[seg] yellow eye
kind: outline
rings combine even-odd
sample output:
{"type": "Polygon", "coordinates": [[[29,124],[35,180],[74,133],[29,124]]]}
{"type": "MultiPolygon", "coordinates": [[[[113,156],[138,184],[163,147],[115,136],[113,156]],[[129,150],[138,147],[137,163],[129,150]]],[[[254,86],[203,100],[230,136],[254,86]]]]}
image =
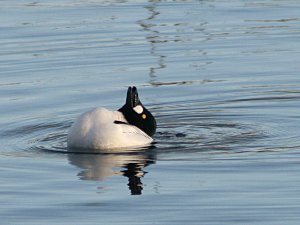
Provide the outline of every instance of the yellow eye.
{"type": "Polygon", "coordinates": [[[146,114],[142,114],[142,118],[145,119],[147,118],[146,114]]]}

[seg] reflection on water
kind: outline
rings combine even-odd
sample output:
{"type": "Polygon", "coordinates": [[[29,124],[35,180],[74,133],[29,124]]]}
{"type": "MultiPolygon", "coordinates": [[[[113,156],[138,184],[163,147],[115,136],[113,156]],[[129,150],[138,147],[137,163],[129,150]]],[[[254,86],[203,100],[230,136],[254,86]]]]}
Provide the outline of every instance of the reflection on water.
{"type": "Polygon", "coordinates": [[[198,83],[199,81],[196,77],[195,80],[182,80],[182,76],[179,77],[173,76],[173,79],[180,79],[180,81],[164,81],[163,75],[167,78],[169,71],[167,71],[169,63],[173,63],[180,59],[184,62],[183,58],[190,58],[188,63],[188,67],[198,70],[206,70],[204,69],[213,62],[206,57],[207,53],[201,46],[201,42],[206,42],[211,38],[210,33],[206,31],[205,27],[208,23],[201,19],[203,21],[191,21],[185,22],[186,18],[181,15],[179,18],[165,21],[158,18],[165,13],[160,11],[164,6],[161,1],[149,1],[148,5],[144,7],[148,13],[148,17],[137,21],[143,32],[146,40],[150,46],[149,51],[149,55],[156,59],[155,66],[149,66],[149,73],[150,80],[147,82],[151,85],[156,86],[174,84],[185,84],[198,83]],[[196,47],[189,44],[192,42],[198,43],[196,47]]]}
{"type": "Polygon", "coordinates": [[[299,220],[300,197],[299,190],[299,109],[300,91],[299,70],[300,5],[298,0],[281,0],[247,1],[242,0],[220,1],[207,0],[193,1],[178,0],[170,1],[153,0],[137,1],[68,0],[58,1],[3,0],[1,4],[0,18],[2,22],[0,65],[0,160],[2,166],[0,172],[3,183],[0,187],[1,223],[6,224],[57,224],[59,218],[61,224],[93,224],[100,221],[105,224],[180,224],[184,223],[205,224],[231,224],[246,221],[250,224],[296,224],[299,220]],[[96,106],[103,106],[113,110],[119,108],[125,98],[124,91],[130,85],[139,86],[147,107],[157,117],[158,127],[155,137],[155,149],[113,154],[86,154],[71,152],[66,145],[67,130],[78,115],[96,106]],[[105,189],[100,195],[93,186],[117,187],[105,189]],[[143,195],[134,198],[130,195],[143,195]]]}
{"type": "Polygon", "coordinates": [[[79,154],[69,153],[68,157],[70,164],[74,165],[83,170],[78,173],[78,177],[83,180],[97,180],[102,181],[107,179],[110,177],[118,175],[122,175],[128,178],[128,186],[132,195],[138,195],[142,194],[143,186],[142,179],[147,172],[144,171],[144,168],[150,165],[155,163],[156,159],[156,155],[155,151],[150,149],[145,151],[127,154],[79,154]]]}
{"type": "Polygon", "coordinates": [[[155,83],[156,71],[162,69],[166,67],[165,60],[166,56],[161,54],[157,53],[156,48],[156,43],[159,43],[160,33],[159,31],[155,29],[156,24],[153,24],[153,20],[157,17],[156,16],[160,14],[156,9],[157,5],[160,1],[155,1],[151,3],[153,5],[145,6],[145,8],[149,13],[149,17],[146,19],[137,21],[137,22],[142,28],[142,29],[146,34],[145,36],[150,45],[150,55],[151,55],[155,58],[157,58],[157,66],[153,66],[149,68],[149,75],[150,79],[149,84],[155,83]]]}

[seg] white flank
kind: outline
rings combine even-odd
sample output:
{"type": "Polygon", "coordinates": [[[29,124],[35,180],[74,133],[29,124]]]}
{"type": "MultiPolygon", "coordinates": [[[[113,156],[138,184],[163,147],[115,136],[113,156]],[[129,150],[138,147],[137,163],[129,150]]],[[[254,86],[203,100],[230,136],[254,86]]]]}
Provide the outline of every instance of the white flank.
{"type": "MultiPolygon", "coordinates": [[[[104,108],[97,108],[85,113],[78,118],[74,123],[70,129],[67,137],[68,147],[80,148],[95,149],[102,149],[123,148],[143,146],[148,145],[154,140],[141,130],[133,125],[129,125],[121,112],[117,111],[110,111],[104,108]],[[126,123],[124,124],[116,124],[115,121],[120,121],[126,123]]],[[[138,112],[142,111],[138,107],[138,112]]]]}

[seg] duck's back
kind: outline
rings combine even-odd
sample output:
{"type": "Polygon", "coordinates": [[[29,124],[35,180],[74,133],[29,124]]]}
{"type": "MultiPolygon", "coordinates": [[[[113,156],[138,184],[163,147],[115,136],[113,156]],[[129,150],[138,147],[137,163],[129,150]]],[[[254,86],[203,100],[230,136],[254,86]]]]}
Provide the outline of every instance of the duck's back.
{"type": "Polygon", "coordinates": [[[77,119],[70,129],[68,136],[68,147],[78,148],[97,149],[106,149],[121,148],[136,147],[148,145],[154,140],[138,128],[134,126],[128,124],[121,112],[115,111],[110,111],[104,108],[96,108],[83,114],[77,119]],[[120,121],[117,123],[114,121],[120,121]]]}

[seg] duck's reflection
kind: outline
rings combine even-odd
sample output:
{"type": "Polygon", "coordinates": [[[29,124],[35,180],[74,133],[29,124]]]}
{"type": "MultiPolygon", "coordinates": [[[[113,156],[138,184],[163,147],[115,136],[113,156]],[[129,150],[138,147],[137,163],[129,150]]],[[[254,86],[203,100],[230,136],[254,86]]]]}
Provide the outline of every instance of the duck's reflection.
{"type": "Polygon", "coordinates": [[[142,194],[143,186],[142,179],[147,172],[144,171],[144,168],[149,165],[155,163],[156,159],[156,155],[153,149],[145,150],[128,154],[82,154],[72,153],[68,154],[68,157],[70,164],[74,165],[83,170],[78,173],[78,177],[83,180],[98,180],[100,181],[112,176],[118,175],[122,175],[128,178],[128,186],[130,190],[132,195],[138,195],[142,194]]]}

